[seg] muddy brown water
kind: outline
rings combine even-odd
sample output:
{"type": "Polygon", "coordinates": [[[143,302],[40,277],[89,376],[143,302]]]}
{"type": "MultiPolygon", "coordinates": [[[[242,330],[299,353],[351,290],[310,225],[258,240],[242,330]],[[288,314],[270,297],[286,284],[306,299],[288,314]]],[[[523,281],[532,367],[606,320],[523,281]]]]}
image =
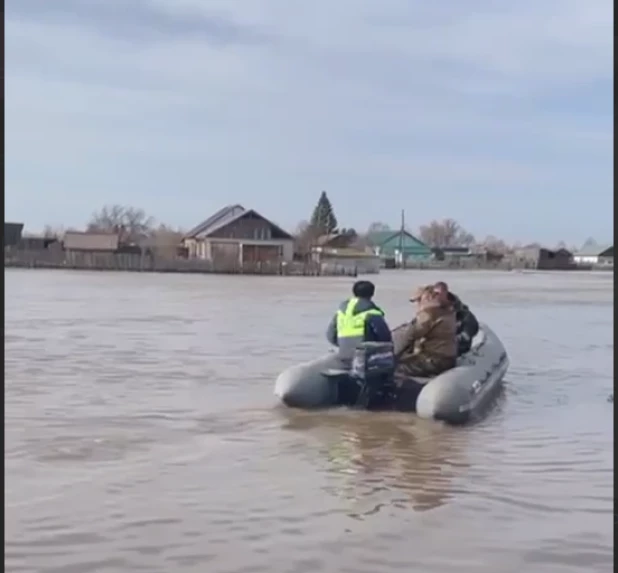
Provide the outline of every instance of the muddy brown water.
{"type": "Polygon", "coordinates": [[[613,570],[613,405],[607,402],[613,379],[613,277],[611,273],[384,272],[376,278],[377,298],[393,325],[409,317],[408,293],[418,284],[444,278],[503,339],[512,360],[504,391],[488,418],[473,426],[458,429],[404,415],[337,411],[308,413],[277,408],[272,393],[274,378],[282,368],[325,352],[325,326],[336,305],[349,293],[348,279],[233,277],[5,270],[5,570],[38,573],[138,572],[197,573],[409,572],[534,573],[604,572],[613,570]]]}

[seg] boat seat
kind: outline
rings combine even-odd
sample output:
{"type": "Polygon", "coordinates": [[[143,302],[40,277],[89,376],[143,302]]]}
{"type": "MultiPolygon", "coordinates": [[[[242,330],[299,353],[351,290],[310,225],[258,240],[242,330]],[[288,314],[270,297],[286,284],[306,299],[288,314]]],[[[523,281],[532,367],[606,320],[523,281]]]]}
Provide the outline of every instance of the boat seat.
{"type": "Polygon", "coordinates": [[[330,368],[321,372],[322,375],[329,378],[343,376],[349,374],[349,370],[344,369],[330,368]]]}

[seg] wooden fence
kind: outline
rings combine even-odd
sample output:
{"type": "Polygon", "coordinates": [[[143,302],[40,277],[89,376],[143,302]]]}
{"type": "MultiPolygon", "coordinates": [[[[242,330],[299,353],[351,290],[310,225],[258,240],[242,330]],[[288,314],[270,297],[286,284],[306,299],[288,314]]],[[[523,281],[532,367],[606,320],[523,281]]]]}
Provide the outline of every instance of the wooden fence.
{"type": "Polygon", "coordinates": [[[24,268],[66,269],[84,270],[175,273],[234,274],[297,276],[357,276],[357,269],[348,266],[322,265],[312,262],[257,262],[241,264],[230,260],[214,262],[206,260],[162,257],[146,252],[142,253],[107,253],[87,251],[37,250],[13,250],[5,247],[5,267],[24,268]]]}
{"type": "Polygon", "coordinates": [[[574,265],[554,266],[552,269],[545,266],[542,261],[537,261],[530,259],[525,260],[513,258],[505,258],[501,260],[487,260],[479,258],[463,258],[440,261],[435,260],[423,261],[406,261],[405,265],[405,269],[412,270],[499,270],[503,271],[520,270],[589,270],[587,269],[581,269],[574,265]]]}

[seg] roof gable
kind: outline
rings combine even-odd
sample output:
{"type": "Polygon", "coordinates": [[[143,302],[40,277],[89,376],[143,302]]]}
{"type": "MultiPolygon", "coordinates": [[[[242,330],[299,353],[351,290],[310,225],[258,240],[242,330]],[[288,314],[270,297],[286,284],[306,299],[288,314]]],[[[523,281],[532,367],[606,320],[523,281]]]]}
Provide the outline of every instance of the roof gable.
{"type": "Polygon", "coordinates": [[[252,215],[264,221],[275,231],[278,236],[277,239],[293,240],[293,236],[289,233],[253,209],[249,209],[227,220],[222,224],[216,226],[209,230],[208,235],[213,233],[218,230],[220,230],[229,225],[241,219],[252,215]]]}
{"type": "Polygon", "coordinates": [[[382,246],[396,247],[397,249],[400,245],[405,249],[416,249],[432,253],[431,248],[407,231],[402,232],[397,232],[392,235],[387,240],[382,243],[382,246]]]}
{"type": "MultiPolygon", "coordinates": [[[[610,249],[613,249],[613,245],[584,245],[581,250],[576,253],[577,256],[601,256],[610,249]]],[[[611,255],[604,255],[607,256],[613,256],[613,250],[611,255]]]]}
{"type": "Polygon", "coordinates": [[[187,233],[184,238],[195,238],[199,235],[206,236],[225,225],[232,220],[238,217],[238,215],[246,212],[245,208],[239,204],[225,206],[216,212],[208,218],[196,226],[187,233]]]}
{"type": "Polygon", "coordinates": [[[555,249],[555,254],[561,256],[566,256],[571,257],[572,255],[571,251],[565,248],[560,248],[556,250],[555,249]]]}
{"type": "Polygon", "coordinates": [[[376,246],[381,246],[386,242],[392,237],[396,235],[398,236],[399,232],[391,230],[384,231],[378,231],[367,234],[367,240],[371,245],[376,246]]]}
{"type": "Polygon", "coordinates": [[[276,238],[293,240],[292,235],[253,209],[248,210],[238,204],[225,207],[187,233],[184,238],[206,238],[210,236],[214,233],[241,219],[252,215],[266,222],[279,236],[276,238]]]}
{"type": "Polygon", "coordinates": [[[357,237],[355,233],[332,233],[318,236],[315,242],[317,246],[333,246],[339,248],[343,248],[349,246],[356,241],[357,237]]]}
{"type": "Polygon", "coordinates": [[[431,249],[424,243],[409,232],[407,231],[396,231],[390,230],[388,231],[379,231],[374,233],[370,233],[367,238],[369,243],[375,246],[381,246],[398,247],[401,241],[404,248],[416,248],[426,250],[431,253],[431,249]]]}

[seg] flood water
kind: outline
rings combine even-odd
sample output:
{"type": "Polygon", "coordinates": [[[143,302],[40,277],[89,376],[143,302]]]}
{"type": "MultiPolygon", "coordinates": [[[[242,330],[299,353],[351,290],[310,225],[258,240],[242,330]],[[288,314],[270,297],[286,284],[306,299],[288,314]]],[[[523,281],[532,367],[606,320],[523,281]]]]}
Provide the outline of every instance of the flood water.
{"type": "Polygon", "coordinates": [[[295,573],[312,572],[388,573],[416,571],[424,573],[556,573],[613,571],[613,406],[606,399],[613,390],[613,273],[384,272],[376,278],[377,298],[392,326],[410,317],[409,292],[417,285],[443,278],[503,340],[512,361],[504,391],[491,415],[474,426],[455,428],[401,414],[372,414],[348,411],[302,412],[275,407],[273,380],[283,368],[326,351],[325,326],[337,304],[349,295],[350,279],[233,277],[5,270],[5,568],[9,572],[64,573],[295,573]]]}

